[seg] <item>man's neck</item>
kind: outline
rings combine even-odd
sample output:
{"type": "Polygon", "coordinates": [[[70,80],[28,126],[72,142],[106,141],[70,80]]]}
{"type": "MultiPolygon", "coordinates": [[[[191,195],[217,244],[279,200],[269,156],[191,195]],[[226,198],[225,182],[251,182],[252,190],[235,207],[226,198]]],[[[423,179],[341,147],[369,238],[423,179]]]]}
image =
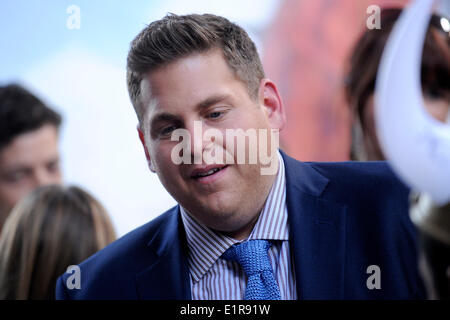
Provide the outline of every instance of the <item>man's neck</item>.
{"type": "Polygon", "coordinates": [[[248,238],[253,230],[253,229],[259,218],[268,198],[271,191],[276,180],[280,169],[280,165],[278,159],[278,154],[276,159],[277,163],[276,174],[267,176],[268,183],[266,184],[265,197],[263,202],[255,212],[255,214],[252,220],[239,229],[231,232],[220,232],[223,234],[236,240],[240,241],[248,238]]]}
{"type": "Polygon", "coordinates": [[[233,239],[241,241],[247,239],[250,235],[261,213],[262,208],[255,217],[247,224],[238,230],[230,232],[219,232],[233,239]]]}

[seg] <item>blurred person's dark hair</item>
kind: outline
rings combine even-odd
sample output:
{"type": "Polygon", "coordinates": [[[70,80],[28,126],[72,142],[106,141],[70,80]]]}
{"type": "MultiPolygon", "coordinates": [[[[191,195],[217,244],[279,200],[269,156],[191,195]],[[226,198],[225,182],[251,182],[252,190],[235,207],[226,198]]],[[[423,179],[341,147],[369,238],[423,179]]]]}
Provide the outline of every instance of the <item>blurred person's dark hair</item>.
{"type": "Polygon", "coordinates": [[[89,193],[78,187],[67,187],[52,185],[36,189],[20,201],[14,208],[6,221],[4,231],[0,237],[0,299],[54,299],[54,294],[57,277],[64,273],[69,265],[75,265],[81,262],[116,239],[114,228],[104,207],[89,193]]]}
{"type": "Polygon", "coordinates": [[[216,48],[221,50],[227,63],[237,76],[247,87],[251,97],[257,98],[260,82],[265,75],[256,47],[245,30],[225,18],[210,14],[194,14],[181,16],[170,14],[162,19],[152,23],[140,32],[131,43],[127,61],[127,81],[130,98],[140,121],[142,117],[143,108],[140,102],[140,86],[143,76],[147,73],[169,64],[179,59],[195,53],[202,53],[216,48]]]}
{"type": "MultiPolygon", "coordinates": [[[[367,115],[368,103],[373,96],[378,68],[385,45],[392,29],[402,11],[398,8],[388,8],[381,10],[381,29],[365,30],[355,45],[349,63],[349,70],[345,82],[346,98],[352,112],[354,123],[358,123],[360,128],[354,126],[351,156],[352,160],[383,160],[382,153],[377,144],[375,134],[368,131],[374,131],[371,114],[367,115]],[[379,158],[365,158],[364,143],[373,142],[379,158]],[[358,128],[363,132],[357,132],[358,128]]],[[[422,58],[421,77],[422,87],[425,98],[431,100],[442,99],[450,103],[450,34],[441,26],[441,17],[432,14],[424,45],[422,58]]]]}
{"type": "Polygon", "coordinates": [[[14,84],[10,84],[5,86],[0,87],[0,149],[7,145],[17,136],[24,133],[38,129],[47,124],[52,124],[58,129],[62,120],[60,114],[46,106],[41,100],[20,85],[14,84]]]}

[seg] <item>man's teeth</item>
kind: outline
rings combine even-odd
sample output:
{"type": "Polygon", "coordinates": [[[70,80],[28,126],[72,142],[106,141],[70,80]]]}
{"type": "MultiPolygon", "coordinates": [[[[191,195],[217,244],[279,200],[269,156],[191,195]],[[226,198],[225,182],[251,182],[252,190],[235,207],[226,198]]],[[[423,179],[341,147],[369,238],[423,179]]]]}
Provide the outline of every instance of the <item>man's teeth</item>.
{"type": "Polygon", "coordinates": [[[220,170],[219,168],[216,168],[212,169],[204,173],[199,173],[198,172],[197,177],[202,177],[210,175],[220,170]]]}

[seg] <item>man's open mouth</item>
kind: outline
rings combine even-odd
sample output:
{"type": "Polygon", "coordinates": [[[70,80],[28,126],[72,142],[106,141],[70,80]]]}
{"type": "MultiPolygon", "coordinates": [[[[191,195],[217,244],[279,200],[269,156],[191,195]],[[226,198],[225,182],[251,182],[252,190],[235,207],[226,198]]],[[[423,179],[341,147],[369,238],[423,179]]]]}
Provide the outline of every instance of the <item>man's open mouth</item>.
{"type": "Polygon", "coordinates": [[[227,165],[212,165],[214,166],[209,166],[203,169],[196,169],[192,172],[191,177],[195,179],[207,177],[212,175],[218,172],[227,167],[227,165]]]}

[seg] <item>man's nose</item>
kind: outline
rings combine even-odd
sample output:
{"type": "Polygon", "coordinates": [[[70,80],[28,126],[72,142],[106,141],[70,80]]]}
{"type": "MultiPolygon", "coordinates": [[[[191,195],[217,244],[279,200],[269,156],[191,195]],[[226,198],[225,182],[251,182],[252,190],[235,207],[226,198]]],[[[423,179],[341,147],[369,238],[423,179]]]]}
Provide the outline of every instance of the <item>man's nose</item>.
{"type": "Polygon", "coordinates": [[[197,164],[202,164],[202,157],[203,151],[205,147],[205,142],[203,139],[203,122],[199,120],[196,120],[186,127],[190,134],[190,147],[191,153],[192,163],[197,164]]]}

